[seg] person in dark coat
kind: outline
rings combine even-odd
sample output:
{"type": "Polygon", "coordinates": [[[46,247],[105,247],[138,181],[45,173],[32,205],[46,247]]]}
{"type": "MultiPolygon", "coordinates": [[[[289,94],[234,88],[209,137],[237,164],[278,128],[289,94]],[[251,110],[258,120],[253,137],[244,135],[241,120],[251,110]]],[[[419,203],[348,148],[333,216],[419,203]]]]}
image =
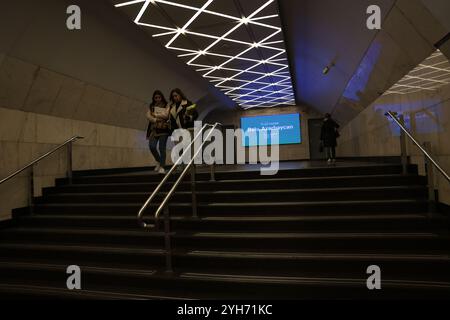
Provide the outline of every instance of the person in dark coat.
{"type": "Polygon", "coordinates": [[[323,146],[327,156],[329,165],[336,162],[336,155],[337,139],[339,136],[338,130],[339,126],[331,117],[331,115],[327,113],[325,116],[321,131],[321,142],[323,146]]]}
{"type": "Polygon", "coordinates": [[[189,101],[181,90],[177,88],[172,91],[170,95],[171,104],[170,109],[170,116],[172,124],[172,128],[185,129],[190,129],[194,128],[194,123],[198,118],[199,115],[196,109],[196,105],[189,101]]]}
{"type": "MultiPolygon", "coordinates": [[[[170,109],[170,119],[172,130],[179,129],[183,129],[188,130],[191,136],[192,140],[194,136],[194,129],[195,121],[198,119],[199,115],[195,104],[188,100],[184,93],[180,89],[176,88],[177,89],[173,89],[170,95],[171,104],[170,109]]],[[[177,169],[178,174],[183,170],[183,165],[179,165],[177,169]]]]}

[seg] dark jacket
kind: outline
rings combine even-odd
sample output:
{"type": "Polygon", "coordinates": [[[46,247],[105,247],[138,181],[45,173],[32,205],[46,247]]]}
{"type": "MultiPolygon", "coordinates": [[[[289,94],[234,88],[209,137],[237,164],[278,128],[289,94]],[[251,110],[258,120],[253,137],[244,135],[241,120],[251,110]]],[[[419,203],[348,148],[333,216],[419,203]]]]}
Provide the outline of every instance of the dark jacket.
{"type": "Polygon", "coordinates": [[[177,104],[173,103],[170,108],[170,116],[172,127],[172,129],[188,129],[194,127],[194,122],[198,119],[199,115],[197,110],[195,108],[188,116],[187,112],[187,108],[193,105],[192,101],[187,100],[183,100],[181,103],[177,104]]]}
{"type": "Polygon", "coordinates": [[[331,118],[327,120],[324,120],[321,131],[321,141],[323,141],[323,146],[326,147],[336,147],[337,145],[337,139],[339,135],[337,129],[339,129],[339,125],[333,120],[331,118]]]}

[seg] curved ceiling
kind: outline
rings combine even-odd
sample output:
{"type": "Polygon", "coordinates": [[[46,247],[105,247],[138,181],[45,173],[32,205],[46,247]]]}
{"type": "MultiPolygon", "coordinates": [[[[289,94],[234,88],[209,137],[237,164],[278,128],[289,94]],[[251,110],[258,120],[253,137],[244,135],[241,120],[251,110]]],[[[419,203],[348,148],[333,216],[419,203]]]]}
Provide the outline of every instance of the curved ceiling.
{"type": "MultiPolygon", "coordinates": [[[[450,5],[438,0],[440,6],[424,6],[424,0],[252,0],[110,0],[133,21],[170,51],[198,72],[218,89],[243,108],[267,107],[296,104],[306,105],[322,113],[330,112],[343,126],[373,102],[436,50],[436,44],[444,40],[449,31],[443,20],[442,8],[450,5]],[[367,8],[373,5],[381,7],[382,30],[369,30],[366,23],[368,18],[367,8]],[[328,66],[329,72],[322,72],[328,66]]],[[[443,45],[441,51],[447,52],[443,45]]]]}
{"type": "MultiPolygon", "coordinates": [[[[435,45],[444,39],[449,31],[424,4],[425,0],[280,0],[280,11],[286,31],[285,35],[292,69],[297,101],[308,105],[323,113],[328,112],[343,125],[347,123],[373,102],[436,50],[435,45]],[[372,5],[378,5],[381,10],[382,30],[369,30],[366,25],[367,17],[367,8],[372,5]],[[328,66],[332,66],[328,74],[324,74],[323,69],[328,66]]],[[[436,0],[442,5],[438,8],[449,7],[449,1],[436,0]]],[[[449,10],[443,16],[448,16],[449,10]]]]}
{"type": "Polygon", "coordinates": [[[369,30],[366,26],[367,17],[366,12],[368,5],[380,5],[383,20],[394,4],[396,0],[279,0],[281,14],[285,28],[285,35],[288,46],[288,53],[291,61],[297,101],[310,106],[323,113],[332,111],[362,60],[377,33],[377,30],[369,30]],[[335,65],[327,75],[323,74],[324,67],[335,65]]]}
{"type": "Polygon", "coordinates": [[[198,0],[194,1],[178,0],[169,1],[163,0],[139,0],[129,1],[117,0],[113,2],[117,8],[125,11],[135,23],[145,29],[164,46],[175,53],[188,65],[194,69],[243,108],[266,107],[295,104],[291,78],[279,16],[277,2],[273,0],[198,0]]]}
{"type": "Polygon", "coordinates": [[[440,50],[437,50],[409,73],[386,92],[385,95],[396,94],[402,95],[409,94],[421,91],[435,91],[442,87],[450,84],[450,61],[444,56],[440,50]]]}

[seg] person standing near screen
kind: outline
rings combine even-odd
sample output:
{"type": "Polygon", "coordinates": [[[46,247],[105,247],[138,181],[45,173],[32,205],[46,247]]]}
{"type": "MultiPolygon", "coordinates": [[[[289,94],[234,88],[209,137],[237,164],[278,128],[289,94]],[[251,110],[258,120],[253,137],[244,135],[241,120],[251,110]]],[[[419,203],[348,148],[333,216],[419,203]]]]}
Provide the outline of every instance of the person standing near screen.
{"type": "Polygon", "coordinates": [[[165,174],[166,148],[168,139],[170,135],[169,106],[162,92],[158,90],[153,93],[152,102],[147,113],[147,117],[149,121],[149,125],[147,131],[147,138],[149,141],[149,147],[151,152],[158,164],[154,170],[160,174],[165,174]]]}
{"type": "Polygon", "coordinates": [[[328,164],[332,164],[336,162],[336,155],[337,139],[339,136],[338,130],[339,126],[331,117],[331,116],[328,112],[324,118],[321,130],[321,142],[323,146],[326,153],[326,157],[328,158],[328,164]]]}

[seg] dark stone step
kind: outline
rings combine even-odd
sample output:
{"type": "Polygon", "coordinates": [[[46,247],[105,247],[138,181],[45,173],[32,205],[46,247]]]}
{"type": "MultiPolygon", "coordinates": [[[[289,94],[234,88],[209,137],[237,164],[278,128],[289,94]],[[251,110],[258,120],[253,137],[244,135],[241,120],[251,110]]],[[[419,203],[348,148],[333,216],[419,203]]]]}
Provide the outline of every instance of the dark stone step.
{"type": "MultiPolygon", "coordinates": [[[[423,298],[425,294],[427,298],[449,298],[450,286],[448,282],[436,282],[397,280],[391,280],[387,279],[383,281],[383,290],[372,292],[367,289],[366,280],[367,275],[351,279],[341,278],[335,278],[274,276],[257,276],[241,274],[217,273],[182,273],[171,275],[155,274],[151,272],[136,272],[136,270],[117,270],[107,269],[101,270],[87,269],[83,276],[83,288],[89,292],[101,287],[104,291],[119,292],[132,292],[136,295],[144,296],[151,292],[158,291],[158,296],[176,296],[181,292],[188,292],[190,298],[229,299],[273,299],[326,298],[330,299],[355,298],[394,298],[398,299],[407,298],[423,298]]],[[[66,281],[65,266],[51,265],[40,265],[20,266],[25,272],[17,272],[18,265],[3,265],[2,274],[7,273],[9,277],[7,283],[19,285],[28,280],[28,283],[42,283],[42,279],[48,279],[45,286],[63,287],[66,281]]]]}
{"type": "MultiPolygon", "coordinates": [[[[318,177],[364,175],[370,175],[401,174],[402,170],[401,165],[370,165],[368,166],[330,167],[328,168],[316,168],[289,170],[281,170],[274,176],[264,176],[258,171],[238,171],[216,172],[216,180],[252,179],[283,178],[318,177]]],[[[156,174],[136,174],[132,175],[113,175],[82,177],[75,177],[72,182],[76,184],[99,183],[139,183],[158,182],[162,180],[163,176],[156,174]]],[[[198,173],[196,177],[197,181],[206,181],[210,180],[210,173],[198,173]]],[[[57,185],[68,184],[68,179],[56,179],[57,185]]],[[[417,166],[411,166],[410,174],[417,173],[417,166]]],[[[169,181],[175,181],[179,175],[174,174],[169,181]]],[[[190,181],[189,174],[185,178],[186,181],[190,181]]]]}
{"type": "MultiPolygon", "coordinates": [[[[369,176],[326,177],[277,179],[279,178],[265,179],[229,180],[223,180],[214,182],[204,181],[197,181],[196,185],[197,191],[243,190],[289,189],[300,189],[305,188],[309,189],[334,188],[376,187],[415,186],[426,186],[426,181],[425,177],[414,175],[373,175],[369,176]]],[[[159,182],[149,182],[145,183],[133,182],[128,183],[79,184],[63,185],[44,189],[44,195],[63,193],[87,193],[91,192],[96,193],[101,192],[105,193],[109,192],[113,193],[122,192],[142,192],[149,193],[156,188],[159,182]]],[[[179,185],[178,191],[191,191],[191,186],[190,182],[184,182],[179,185]]],[[[173,184],[169,183],[163,187],[162,191],[168,191],[173,184]]]]}
{"type": "MultiPolygon", "coordinates": [[[[450,247],[448,238],[443,237],[430,233],[300,233],[283,233],[269,232],[265,233],[249,232],[245,233],[217,232],[175,232],[172,238],[173,248],[178,249],[198,250],[221,249],[228,249],[232,250],[243,249],[264,252],[268,250],[283,251],[340,251],[345,250],[362,252],[366,251],[375,252],[379,250],[390,250],[394,252],[415,252],[427,250],[431,252],[436,252],[442,250],[448,250],[450,247]]],[[[113,231],[106,229],[93,230],[89,229],[61,229],[55,228],[47,229],[19,228],[9,230],[2,233],[1,238],[2,242],[51,244],[55,243],[67,245],[106,246],[122,246],[136,248],[164,248],[164,234],[145,230],[131,231],[113,231]]]]}
{"type": "MultiPolygon", "coordinates": [[[[254,217],[204,217],[200,219],[173,217],[171,222],[172,230],[179,231],[226,231],[235,232],[258,231],[264,232],[269,231],[281,232],[298,231],[315,231],[319,232],[332,231],[350,232],[367,231],[405,231],[410,230],[427,232],[437,229],[443,223],[438,219],[428,220],[425,214],[412,215],[408,214],[398,215],[393,214],[367,215],[355,215],[344,216],[323,216],[319,215],[305,216],[254,217]]],[[[49,227],[94,228],[107,228],[112,230],[133,229],[139,228],[136,217],[128,216],[101,216],[87,215],[83,216],[71,215],[36,215],[22,218],[20,225],[26,227],[44,228],[49,227]]]]}
{"type": "MultiPolygon", "coordinates": [[[[270,202],[248,203],[220,203],[198,204],[198,212],[200,216],[227,216],[258,215],[267,216],[312,214],[316,213],[320,214],[335,215],[357,213],[364,214],[385,212],[408,213],[419,213],[426,212],[428,208],[428,202],[421,200],[394,200],[384,201],[378,200],[376,201],[331,201],[309,202],[270,202]]],[[[88,213],[98,215],[136,215],[142,206],[142,203],[100,203],[96,204],[73,203],[69,204],[39,204],[35,206],[35,212],[41,214],[78,214],[82,215],[88,213]]],[[[169,208],[171,215],[179,215],[192,216],[192,203],[177,203],[170,204],[169,208]]],[[[147,209],[148,215],[146,216],[152,217],[160,204],[150,204],[147,209]]]]}
{"type": "MultiPolygon", "coordinates": [[[[413,186],[409,187],[396,187],[362,188],[302,189],[280,189],[251,191],[247,190],[219,191],[196,191],[197,201],[202,202],[259,202],[263,199],[271,199],[271,201],[279,201],[283,202],[292,201],[321,201],[358,200],[377,200],[400,199],[427,199],[427,189],[423,186],[413,186]]],[[[35,203],[128,203],[139,202],[144,203],[150,196],[149,192],[145,193],[123,193],[76,193],[48,195],[44,197],[37,199],[35,203]]],[[[176,192],[171,200],[172,203],[192,201],[192,191],[176,192]]],[[[164,192],[157,195],[154,202],[162,202],[168,193],[164,192]]]]}

